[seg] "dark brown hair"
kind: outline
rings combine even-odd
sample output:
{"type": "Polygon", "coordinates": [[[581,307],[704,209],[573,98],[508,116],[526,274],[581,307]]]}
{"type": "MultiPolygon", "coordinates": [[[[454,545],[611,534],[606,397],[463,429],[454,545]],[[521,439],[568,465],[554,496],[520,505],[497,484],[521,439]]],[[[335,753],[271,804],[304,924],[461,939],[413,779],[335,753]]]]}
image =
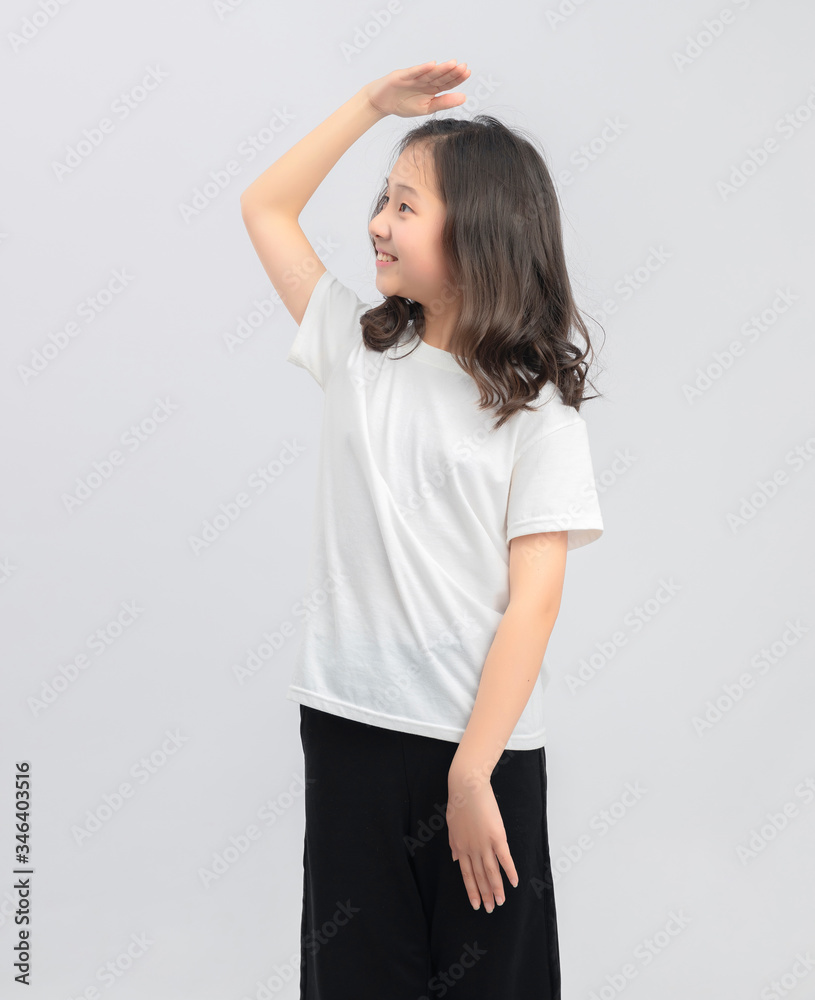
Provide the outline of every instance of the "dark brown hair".
{"type": "MultiPolygon", "coordinates": [[[[431,118],[405,134],[399,141],[393,161],[416,143],[427,152],[434,169],[439,196],[447,208],[442,233],[442,248],[452,280],[451,296],[460,296],[460,308],[450,343],[454,357],[476,382],[480,392],[480,409],[495,405],[499,428],[517,409],[529,409],[549,381],[561,391],[564,402],[579,411],[582,401],[602,395],[583,396],[589,364],[594,355],[588,331],[573,298],[564,252],[557,194],[542,153],[525,137],[490,115],[480,114],[471,119],[431,118]],[[574,328],[585,341],[584,351],[568,338],[574,328]]],[[[361,324],[365,347],[381,353],[397,343],[412,319],[417,342],[426,330],[423,305],[400,296],[386,296],[385,301],[362,315],[361,324]]],[[[382,210],[387,189],[384,184],[368,222],[382,210]]]]}

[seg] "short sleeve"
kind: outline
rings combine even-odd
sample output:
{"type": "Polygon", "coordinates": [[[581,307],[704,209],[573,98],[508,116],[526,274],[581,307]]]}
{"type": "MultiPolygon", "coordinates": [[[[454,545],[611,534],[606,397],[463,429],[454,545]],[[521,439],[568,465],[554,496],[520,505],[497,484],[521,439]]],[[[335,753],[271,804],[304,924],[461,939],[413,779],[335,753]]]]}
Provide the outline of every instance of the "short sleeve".
{"type": "Polygon", "coordinates": [[[568,530],[567,549],[574,549],[596,540],[603,534],[603,524],[595,481],[585,420],[577,415],[577,419],[540,436],[525,446],[515,461],[511,478],[507,514],[507,544],[516,536],[548,531],[568,530]]]}
{"type": "Polygon", "coordinates": [[[326,270],[316,283],[286,360],[308,371],[323,389],[331,373],[340,360],[362,342],[360,319],[363,313],[373,307],[360,299],[355,291],[341,282],[334,274],[326,270]]]}

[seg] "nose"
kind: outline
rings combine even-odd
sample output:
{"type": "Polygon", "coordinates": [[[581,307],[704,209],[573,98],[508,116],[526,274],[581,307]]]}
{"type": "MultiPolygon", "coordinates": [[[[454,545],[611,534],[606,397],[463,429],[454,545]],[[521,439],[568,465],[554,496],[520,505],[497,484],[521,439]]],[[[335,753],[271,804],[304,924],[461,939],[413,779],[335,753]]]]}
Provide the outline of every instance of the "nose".
{"type": "Polygon", "coordinates": [[[384,206],[380,211],[371,221],[368,228],[371,236],[375,238],[380,237],[385,238],[385,228],[386,228],[383,217],[384,206]]]}

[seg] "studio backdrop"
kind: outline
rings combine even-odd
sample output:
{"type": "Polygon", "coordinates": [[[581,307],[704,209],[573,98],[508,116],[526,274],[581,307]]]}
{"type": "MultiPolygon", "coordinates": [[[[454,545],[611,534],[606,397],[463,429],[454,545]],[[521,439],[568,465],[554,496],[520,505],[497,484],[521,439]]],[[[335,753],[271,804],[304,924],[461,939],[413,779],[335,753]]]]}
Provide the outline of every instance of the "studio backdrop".
{"type": "MultiPolygon", "coordinates": [[[[802,0],[650,3],[645,0],[283,4],[259,0],[120,3],[14,0],[3,11],[2,300],[0,590],[2,653],[0,817],[0,996],[33,1000],[293,1000],[298,996],[304,812],[298,705],[285,697],[307,607],[325,595],[305,592],[323,404],[321,388],[285,358],[297,329],[263,270],[242,223],[239,195],[265,168],[370,80],[431,59],[467,61],[466,103],[440,116],[491,114],[538,137],[559,192],[573,289],[599,354],[591,375],[600,397],[583,404],[606,531],[600,542],[569,554],[563,603],[547,652],[549,831],[558,912],[564,1000],[763,1000],[815,998],[815,777],[812,536],[815,430],[812,393],[815,133],[814,8],[802,0]]],[[[326,268],[374,305],[380,301],[366,223],[399,137],[419,120],[388,118],[374,126],[342,157],[299,218],[326,268]]],[[[318,947],[342,947],[342,927],[328,925],[318,947]]]]}

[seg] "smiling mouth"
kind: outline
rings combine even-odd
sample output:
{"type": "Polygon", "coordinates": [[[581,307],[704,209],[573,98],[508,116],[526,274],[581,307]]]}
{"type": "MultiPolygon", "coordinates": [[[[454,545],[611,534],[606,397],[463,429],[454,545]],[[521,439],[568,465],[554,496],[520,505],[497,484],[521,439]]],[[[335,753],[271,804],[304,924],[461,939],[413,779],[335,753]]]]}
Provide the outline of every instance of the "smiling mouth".
{"type": "Polygon", "coordinates": [[[376,260],[380,262],[387,263],[391,263],[399,259],[391,255],[377,250],[376,256],[376,260]]]}

